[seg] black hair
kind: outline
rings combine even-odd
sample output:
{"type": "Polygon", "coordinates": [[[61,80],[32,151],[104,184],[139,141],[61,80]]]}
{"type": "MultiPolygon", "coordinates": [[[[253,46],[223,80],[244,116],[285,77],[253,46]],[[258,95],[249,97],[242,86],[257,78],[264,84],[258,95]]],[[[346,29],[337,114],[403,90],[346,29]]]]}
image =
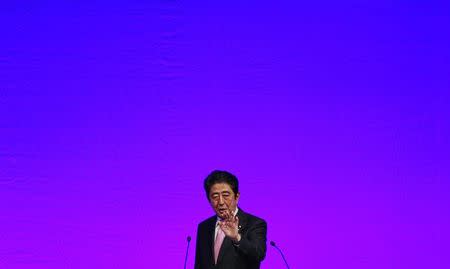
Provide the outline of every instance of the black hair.
{"type": "Polygon", "coordinates": [[[204,183],[204,187],[208,201],[210,199],[209,197],[209,193],[211,189],[212,186],[217,183],[225,183],[229,185],[234,193],[235,197],[239,190],[239,185],[238,180],[236,176],[226,171],[214,170],[205,178],[204,183]]]}

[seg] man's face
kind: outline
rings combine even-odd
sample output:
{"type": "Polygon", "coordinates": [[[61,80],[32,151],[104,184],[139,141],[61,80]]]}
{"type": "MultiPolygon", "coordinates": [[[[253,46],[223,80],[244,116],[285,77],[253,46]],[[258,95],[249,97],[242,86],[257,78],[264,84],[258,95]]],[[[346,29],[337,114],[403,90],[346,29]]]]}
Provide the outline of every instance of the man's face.
{"type": "Polygon", "coordinates": [[[215,183],[211,188],[209,193],[209,197],[211,205],[216,214],[221,218],[226,218],[227,211],[231,211],[233,213],[236,209],[239,198],[239,192],[235,195],[231,188],[229,184],[225,183],[215,183]]]}

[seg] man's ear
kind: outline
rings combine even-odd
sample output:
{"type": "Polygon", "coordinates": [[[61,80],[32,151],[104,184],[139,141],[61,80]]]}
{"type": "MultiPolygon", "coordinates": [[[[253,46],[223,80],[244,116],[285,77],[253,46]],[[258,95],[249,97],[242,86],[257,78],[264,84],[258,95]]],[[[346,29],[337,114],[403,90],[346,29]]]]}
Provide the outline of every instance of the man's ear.
{"type": "Polygon", "coordinates": [[[239,191],[236,195],[236,200],[238,200],[240,196],[240,195],[239,191]]]}

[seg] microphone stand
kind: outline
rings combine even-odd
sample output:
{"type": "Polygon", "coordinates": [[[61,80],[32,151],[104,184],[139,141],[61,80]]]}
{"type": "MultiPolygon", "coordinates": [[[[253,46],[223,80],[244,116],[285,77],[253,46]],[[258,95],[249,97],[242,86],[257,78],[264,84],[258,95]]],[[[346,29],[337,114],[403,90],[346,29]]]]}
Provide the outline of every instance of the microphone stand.
{"type": "Polygon", "coordinates": [[[277,246],[276,245],[274,241],[270,241],[270,245],[277,249],[284,261],[286,265],[286,268],[290,269],[290,268],[285,258],[283,253],[279,247],[277,246]]]}
{"type": "Polygon", "coordinates": [[[188,252],[191,239],[191,236],[188,236],[187,239],[187,246],[185,260],[184,265],[184,269],[186,269],[187,262],[188,256],[188,252]]]}

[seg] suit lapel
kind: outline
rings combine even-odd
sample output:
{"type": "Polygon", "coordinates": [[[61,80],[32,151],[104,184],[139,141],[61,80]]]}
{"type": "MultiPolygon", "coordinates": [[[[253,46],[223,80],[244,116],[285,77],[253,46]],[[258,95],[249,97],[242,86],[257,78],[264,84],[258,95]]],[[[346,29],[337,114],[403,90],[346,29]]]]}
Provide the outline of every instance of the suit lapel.
{"type": "Polygon", "coordinates": [[[242,235],[241,231],[246,230],[247,220],[247,214],[239,208],[237,215],[239,219],[239,225],[238,227],[239,231],[241,234],[242,235]]]}
{"type": "Polygon", "coordinates": [[[210,257],[210,264],[214,265],[214,243],[215,237],[214,239],[215,231],[216,218],[214,215],[214,218],[213,216],[208,224],[208,231],[207,238],[208,242],[206,243],[210,246],[208,249],[209,253],[210,252],[208,256],[210,257]]]}

